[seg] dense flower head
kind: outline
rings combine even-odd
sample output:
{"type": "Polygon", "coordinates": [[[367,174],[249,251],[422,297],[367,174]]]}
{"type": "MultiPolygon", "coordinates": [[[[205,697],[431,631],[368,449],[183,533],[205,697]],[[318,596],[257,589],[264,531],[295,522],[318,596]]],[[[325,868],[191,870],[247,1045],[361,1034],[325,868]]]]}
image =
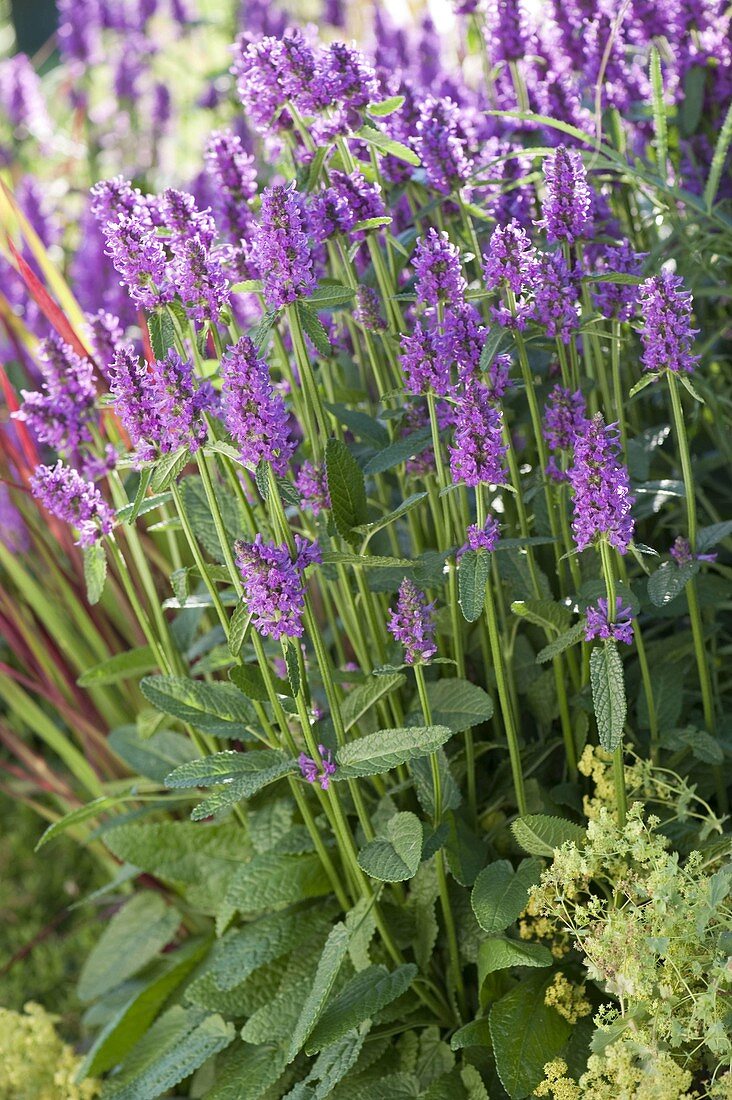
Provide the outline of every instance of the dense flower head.
{"type": "Polygon", "coordinates": [[[466,541],[458,551],[458,559],[467,551],[473,551],[484,550],[488,552],[494,551],[500,539],[500,527],[495,517],[489,516],[482,527],[477,524],[470,525],[466,532],[466,541]]]}
{"type": "Polygon", "coordinates": [[[305,753],[300,754],[298,761],[302,776],[309,783],[319,782],[322,790],[329,790],[330,777],[335,774],[337,767],[333,760],[331,751],[319,743],[318,750],[321,760],[320,765],[305,753]]]}
{"type": "Polygon", "coordinates": [[[302,617],[304,609],[304,572],[307,566],[320,560],[320,552],[317,545],[295,536],[296,553],[293,561],[287,546],[264,542],[259,532],[252,543],[239,541],[235,544],[236,560],[243,581],[245,598],[256,629],[264,636],[297,638],[303,635],[302,617]]]}
{"type": "Polygon", "coordinates": [[[136,216],[139,221],[144,221],[147,226],[152,226],[149,204],[145,196],[127,180],[122,175],[95,183],[90,190],[90,211],[102,229],[107,222],[116,220],[120,215],[136,216]]]}
{"type": "Polygon", "coordinates": [[[282,397],[274,391],[266,362],[259,355],[250,337],[244,336],[227,350],[221,361],[223,415],[228,429],[239,447],[242,462],[255,466],[262,460],[270,462],[277,474],[284,474],[294,450],[294,443],[289,434],[287,411],[282,397]]]}
{"type": "MultiPolygon", "coordinates": [[[[604,317],[615,318],[620,321],[628,321],[633,315],[637,292],[637,288],[632,285],[609,282],[595,282],[592,289],[593,297],[598,309],[604,317]]],[[[594,268],[596,274],[600,275],[614,272],[633,275],[640,275],[643,254],[636,252],[626,239],[619,244],[604,246],[595,261],[594,268]]]]}
{"type": "Polygon", "coordinates": [[[561,144],[545,161],[544,170],[546,192],[542,208],[543,218],[538,224],[546,229],[549,241],[566,241],[571,244],[586,234],[589,223],[591,204],[591,195],[581,155],[577,150],[569,150],[561,144]]]}
{"type": "Polygon", "coordinates": [[[92,440],[91,429],[97,395],[92,364],[88,359],[82,358],[55,333],[42,342],[39,355],[43,376],[42,388],[36,391],[22,391],[23,404],[16,416],[30,427],[40,442],[47,444],[75,466],[83,463],[82,453],[92,440]]]}
{"type": "Polygon", "coordinates": [[[310,229],[314,239],[321,242],[336,233],[347,234],[360,222],[385,216],[385,209],[380,186],[367,180],[360,172],[344,173],[334,170],[330,174],[330,186],[314,195],[310,202],[310,229]]]}
{"type": "Polygon", "coordinates": [[[603,598],[599,598],[596,605],[587,608],[585,630],[585,640],[589,642],[595,639],[606,640],[614,640],[630,645],[634,637],[633,617],[630,607],[623,607],[622,597],[616,597],[616,612],[611,622],[608,612],[608,601],[603,598]]]}
{"type": "Polygon", "coordinates": [[[354,320],[361,325],[368,331],[377,333],[382,332],[386,329],[386,323],[381,313],[379,296],[373,288],[365,285],[359,285],[356,290],[356,304],[353,311],[354,320]]]}
{"type": "Polygon", "coordinates": [[[12,127],[24,129],[40,140],[45,140],[50,135],[51,125],[42,93],[40,79],[26,53],[17,53],[0,62],[0,105],[7,120],[12,127]]]}
{"type": "Polygon", "coordinates": [[[576,436],[574,444],[574,462],[569,472],[569,480],[574,493],[572,530],[577,548],[581,551],[604,537],[620,554],[625,554],[632,538],[634,526],[631,511],[634,500],[626,467],[620,460],[620,447],[617,428],[604,422],[602,415],[597,413],[586,425],[583,431],[576,436]]]}
{"type": "Polygon", "coordinates": [[[490,57],[493,64],[503,61],[510,62],[523,58],[527,51],[528,37],[525,25],[525,16],[518,0],[498,0],[489,7],[490,15],[488,37],[490,48],[490,57]]]}
{"type": "Polygon", "coordinates": [[[473,164],[466,154],[465,144],[458,131],[458,106],[449,96],[440,99],[430,96],[423,101],[417,126],[417,148],[430,185],[442,194],[448,194],[455,188],[461,187],[467,180],[473,164]]]}
{"type": "Polygon", "coordinates": [[[312,463],[305,461],[298,471],[295,480],[295,485],[302,499],[302,505],[316,517],[323,511],[331,509],[331,500],[327,482],[326,472],[324,468],[318,469],[312,463]]]}
{"type": "Polygon", "coordinates": [[[439,232],[431,227],[425,236],[418,239],[413,263],[416,274],[416,291],[418,301],[429,307],[436,307],[439,303],[449,304],[461,304],[467,285],[461,269],[459,248],[450,241],[446,232],[439,232]]]}
{"type": "Polygon", "coordinates": [[[253,221],[249,203],[257,192],[256,169],[253,158],[244,148],[241,138],[229,129],[215,131],[209,136],[204,154],[206,171],[213,186],[217,211],[221,216],[226,227],[234,239],[239,240],[249,233],[253,221]]]}
{"type": "Polygon", "coordinates": [[[441,328],[435,335],[435,344],[438,358],[450,381],[464,382],[478,372],[481,354],[487,331],[481,323],[479,314],[472,304],[459,302],[454,306],[448,306],[441,328]]]}
{"type": "Polygon", "coordinates": [[[443,396],[448,393],[450,386],[450,376],[449,365],[440,352],[440,334],[436,329],[425,326],[421,321],[417,321],[411,334],[402,336],[400,361],[405,377],[406,392],[417,395],[430,391],[443,396]]]}
{"type": "Polygon", "coordinates": [[[717,558],[717,553],[693,553],[689,540],[683,536],[680,535],[676,537],[669,551],[672,558],[679,567],[697,561],[715,562],[717,558]]]}
{"type": "Polygon", "coordinates": [[[483,376],[489,399],[494,402],[499,402],[512,384],[510,376],[511,365],[511,358],[509,354],[501,354],[494,357],[483,376]]]}
{"type": "Polygon", "coordinates": [[[237,41],[237,52],[232,71],[236,79],[237,94],[250,121],[262,133],[267,133],[285,102],[285,97],[280,84],[278,65],[278,39],[274,37],[265,37],[253,42],[245,33],[237,41]]]}
{"type": "Polygon", "coordinates": [[[84,547],[92,545],[102,536],[110,533],[114,525],[115,515],[94,484],[83,479],[77,471],[59,461],[54,467],[39,465],[31,481],[31,492],[51,514],[74,527],[79,535],[78,544],[84,547]]]}
{"type": "Polygon", "coordinates": [[[337,106],[355,110],[366,106],[378,97],[379,86],[372,65],[363,53],[341,42],[334,42],[328,48],[322,60],[320,68],[327,92],[327,98],[337,106]]]}
{"type": "Polygon", "coordinates": [[[560,340],[567,345],[579,327],[579,310],[577,298],[577,272],[569,268],[561,252],[540,254],[534,285],[534,298],[531,316],[546,329],[547,335],[560,340]]]}
{"type": "Polygon", "coordinates": [[[205,249],[210,249],[215,239],[216,229],[214,220],[209,210],[199,210],[195,197],[189,193],[168,187],[158,198],[151,200],[151,206],[160,226],[168,232],[167,242],[174,255],[183,249],[192,237],[196,237],[205,249]]]}
{"type": "Polygon", "coordinates": [[[454,482],[464,481],[468,486],[476,486],[483,483],[498,484],[503,482],[508,474],[504,460],[507,449],[502,436],[503,420],[501,410],[492,403],[489,389],[481,382],[474,379],[467,383],[458,401],[455,413],[455,430],[450,452],[450,467],[454,482]]]}
{"type": "Polygon", "coordinates": [[[57,0],[57,8],[59,16],[58,38],[60,51],[64,57],[76,61],[89,62],[95,59],[100,46],[101,14],[97,0],[57,0]]]}
{"type": "Polygon", "coordinates": [[[175,282],[177,293],[187,312],[195,321],[218,320],[221,311],[229,302],[230,295],[228,279],[224,273],[220,260],[205,244],[197,234],[185,241],[175,257],[171,274],[175,282]]]}
{"type": "Polygon", "coordinates": [[[435,602],[429,603],[424,593],[417,588],[412,580],[405,578],[400,584],[396,609],[389,609],[388,629],[393,636],[404,648],[404,659],[406,664],[412,665],[428,661],[437,651],[435,640],[435,625],[433,617],[435,602]]]}
{"type": "Polygon", "coordinates": [[[557,383],[553,388],[548,397],[544,410],[544,434],[548,448],[554,450],[569,451],[573,446],[577,435],[583,431],[587,422],[585,400],[580,390],[573,392],[557,383]]]}
{"type": "Polygon", "coordinates": [[[310,246],[305,228],[305,211],[302,197],[293,186],[278,185],[265,189],[262,198],[260,221],[255,230],[254,258],[263,279],[265,299],[270,308],[278,308],[295,302],[297,298],[309,295],[315,288],[316,283],[310,246]]]}
{"type": "Polygon", "coordinates": [[[109,377],[110,368],[115,355],[122,348],[124,333],[119,317],[101,308],[95,314],[87,316],[87,323],[91,338],[96,361],[105,378],[109,377]]]}
{"type": "Polygon", "coordinates": [[[488,249],[483,258],[483,270],[487,288],[494,289],[505,283],[515,295],[520,295],[532,287],[537,268],[536,251],[523,227],[514,219],[504,226],[497,226],[491,237],[488,249]]]}
{"type": "Polygon", "coordinates": [[[167,269],[165,248],[152,227],[142,223],[136,215],[119,214],[116,220],[107,222],[103,229],[107,244],[106,253],[111,259],[137,305],[149,311],[172,299],[172,291],[167,282],[167,269]]]}
{"type": "Polygon", "coordinates": [[[683,279],[664,269],[660,274],[649,278],[640,286],[638,299],[644,320],[640,331],[643,350],[641,360],[645,370],[655,372],[667,370],[676,373],[682,372],[692,373],[700,357],[692,355],[693,339],[698,330],[691,327],[692,299],[690,292],[683,290],[683,279]]]}

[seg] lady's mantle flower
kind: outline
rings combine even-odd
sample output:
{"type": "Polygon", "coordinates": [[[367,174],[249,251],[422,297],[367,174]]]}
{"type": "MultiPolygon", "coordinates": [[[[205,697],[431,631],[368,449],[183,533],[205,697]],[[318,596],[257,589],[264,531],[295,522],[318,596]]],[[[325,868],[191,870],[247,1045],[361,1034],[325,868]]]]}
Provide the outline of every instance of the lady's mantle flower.
{"type": "Polygon", "coordinates": [[[78,545],[88,547],[112,530],[115,518],[113,510],[109,507],[94,484],[86,481],[73,469],[63,465],[60,461],[53,467],[39,465],[31,481],[31,492],[51,514],[76,528],[79,534],[78,545]]]}
{"type": "Polygon", "coordinates": [[[266,363],[258,354],[255,346],[249,337],[245,336],[226,352],[221,361],[223,413],[227,427],[239,446],[242,461],[255,466],[263,459],[271,463],[276,473],[284,474],[294,449],[294,443],[288,433],[288,414],[282,397],[274,392],[266,363]]]}
{"type": "Polygon", "coordinates": [[[267,188],[262,197],[260,222],[255,231],[253,256],[264,284],[264,294],[269,308],[281,308],[296,301],[300,297],[306,297],[315,289],[316,281],[312,268],[312,256],[305,228],[305,214],[302,198],[292,185],[267,188]]]}
{"type": "Polygon", "coordinates": [[[321,767],[310,757],[303,753],[299,755],[298,762],[303,778],[310,783],[319,782],[322,789],[327,790],[330,784],[330,778],[337,770],[336,765],[333,761],[331,752],[324,745],[318,744],[318,752],[321,758],[321,767]]]}
{"type": "Polygon", "coordinates": [[[317,546],[295,535],[296,555],[294,562],[287,547],[264,542],[261,534],[257,534],[253,543],[239,541],[235,544],[236,560],[244,585],[245,597],[256,628],[263,636],[297,638],[303,635],[302,615],[304,608],[304,572],[307,566],[320,560],[320,550],[317,546]]]}
{"type": "Polygon", "coordinates": [[[595,606],[588,607],[586,614],[585,635],[585,640],[590,641],[597,638],[604,640],[612,639],[630,645],[633,639],[634,631],[632,623],[632,612],[629,606],[624,608],[621,597],[616,597],[616,610],[614,621],[610,621],[608,611],[608,601],[603,598],[599,598],[595,606]]]}
{"type": "Polygon", "coordinates": [[[692,373],[699,357],[691,354],[694,336],[698,330],[691,328],[692,297],[690,293],[682,290],[683,280],[666,270],[642,283],[639,290],[639,303],[643,317],[643,325],[640,331],[644,351],[641,359],[645,370],[655,372],[667,370],[677,373],[681,371],[692,373]]]}
{"type": "Polygon", "coordinates": [[[576,150],[568,150],[561,144],[555,151],[546,158],[544,169],[546,193],[542,208],[544,216],[538,225],[547,229],[548,241],[566,241],[571,244],[583,235],[588,223],[591,205],[591,195],[580,153],[576,150]]]}
{"type": "Polygon", "coordinates": [[[574,463],[569,472],[569,480],[574,492],[574,515],[572,527],[576,545],[580,551],[604,538],[621,554],[625,554],[632,538],[634,525],[630,510],[635,498],[631,492],[627,468],[619,460],[620,450],[617,428],[613,425],[605,425],[602,415],[598,413],[576,438],[574,448],[574,463]]]}
{"type": "Polygon", "coordinates": [[[405,652],[404,659],[407,664],[412,665],[428,661],[438,651],[434,641],[435,629],[432,613],[436,603],[428,603],[426,597],[411,580],[405,578],[400,585],[396,610],[389,609],[388,629],[395,639],[403,645],[405,652]]]}

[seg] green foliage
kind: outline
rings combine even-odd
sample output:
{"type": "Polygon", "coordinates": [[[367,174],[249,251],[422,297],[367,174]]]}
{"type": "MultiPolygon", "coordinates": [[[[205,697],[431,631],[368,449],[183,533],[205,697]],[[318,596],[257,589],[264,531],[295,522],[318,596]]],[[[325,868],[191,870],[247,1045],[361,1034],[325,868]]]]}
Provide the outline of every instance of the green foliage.
{"type": "Polygon", "coordinates": [[[419,866],[422,854],[423,840],[423,829],[421,823],[414,813],[404,812],[393,816],[386,825],[386,836],[377,838],[369,842],[360,852],[358,858],[359,865],[370,877],[383,882],[398,882],[413,878],[419,866]]]}

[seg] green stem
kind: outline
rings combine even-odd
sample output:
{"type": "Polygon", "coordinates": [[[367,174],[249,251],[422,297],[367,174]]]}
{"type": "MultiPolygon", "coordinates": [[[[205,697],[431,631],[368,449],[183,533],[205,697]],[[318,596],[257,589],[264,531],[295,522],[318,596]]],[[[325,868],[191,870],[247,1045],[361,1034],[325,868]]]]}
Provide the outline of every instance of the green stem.
{"type": "MultiPolygon", "coordinates": [[[[625,825],[627,810],[627,797],[625,781],[623,744],[622,740],[613,752],[613,770],[619,822],[621,829],[625,825]]],[[[609,623],[614,622],[616,614],[616,591],[614,569],[611,548],[604,538],[600,543],[600,549],[603,573],[606,589],[609,623]]]]}

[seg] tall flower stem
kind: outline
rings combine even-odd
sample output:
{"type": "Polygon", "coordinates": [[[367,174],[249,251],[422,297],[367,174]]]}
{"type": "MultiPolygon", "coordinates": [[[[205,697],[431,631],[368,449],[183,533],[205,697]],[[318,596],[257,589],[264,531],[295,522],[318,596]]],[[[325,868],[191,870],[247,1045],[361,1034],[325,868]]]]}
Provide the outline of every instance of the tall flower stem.
{"type": "Polygon", "coordinates": [[[322,450],[329,433],[326,419],[306,345],[299,315],[296,304],[288,306],[286,312],[296,360],[306,402],[310,403],[311,413],[317,426],[317,431],[310,440],[315,461],[318,465],[322,458],[322,450]]]}
{"type": "MultiPolygon", "coordinates": [[[[601,557],[603,575],[606,588],[608,611],[608,619],[610,623],[614,622],[616,613],[616,587],[612,551],[606,540],[602,539],[599,544],[601,557]]],[[[627,811],[627,798],[624,769],[624,756],[622,740],[613,753],[613,770],[619,822],[620,826],[624,827],[627,811]]]]}

